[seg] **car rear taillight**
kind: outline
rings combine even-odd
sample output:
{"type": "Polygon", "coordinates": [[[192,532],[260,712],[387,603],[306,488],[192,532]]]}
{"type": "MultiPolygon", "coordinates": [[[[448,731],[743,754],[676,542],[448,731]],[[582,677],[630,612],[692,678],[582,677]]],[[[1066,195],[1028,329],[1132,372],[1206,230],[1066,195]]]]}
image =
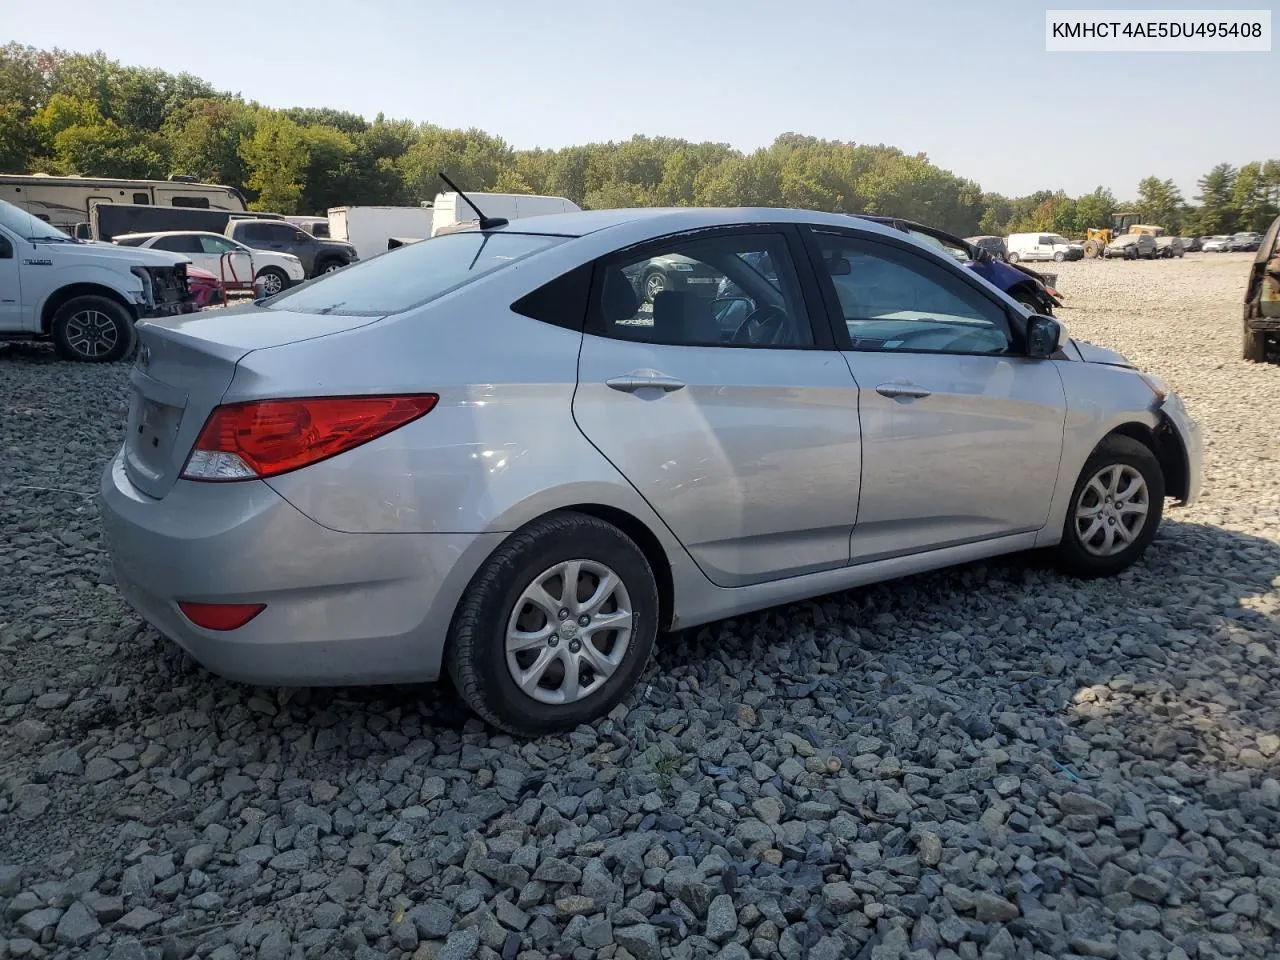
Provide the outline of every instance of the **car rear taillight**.
{"type": "Polygon", "coordinates": [[[181,474],[184,479],[199,481],[235,481],[267,478],[301,468],[355,448],[416,420],[431,411],[439,400],[436,394],[302,398],[245,402],[219,406],[211,413],[194,445],[181,474]]]}
{"type": "Polygon", "coordinates": [[[250,603],[230,604],[220,604],[189,602],[178,602],[179,610],[194,624],[205,629],[217,631],[227,631],[237,629],[245,625],[265,609],[265,604],[250,603]]]}

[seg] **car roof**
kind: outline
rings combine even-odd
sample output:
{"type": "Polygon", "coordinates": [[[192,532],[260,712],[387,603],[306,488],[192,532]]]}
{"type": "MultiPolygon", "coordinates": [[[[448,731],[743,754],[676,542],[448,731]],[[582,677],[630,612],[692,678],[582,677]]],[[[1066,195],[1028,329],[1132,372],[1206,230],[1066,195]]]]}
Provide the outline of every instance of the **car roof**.
{"type": "Polygon", "coordinates": [[[211,231],[183,230],[177,230],[175,231],[153,231],[137,232],[115,235],[114,239],[143,237],[148,238],[156,237],[197,235],[202,235],[219,237],[225,239],[224,235],[211,231]]]}
{"type": "Polygon", "coordinates": [[[709,227],[763,224],[803,223],[847,228],[851,226],[886,235],[901,235],[899,231],[845,214],[826,213],[818,211],[781,208],[734,207],[680,207],[676,208],[634,208],[582,211],[543,215],[513,220],[494,230],[514,233],[537,234],[579,237],[632,224],[641,224],[654,236],[709,227]]]}

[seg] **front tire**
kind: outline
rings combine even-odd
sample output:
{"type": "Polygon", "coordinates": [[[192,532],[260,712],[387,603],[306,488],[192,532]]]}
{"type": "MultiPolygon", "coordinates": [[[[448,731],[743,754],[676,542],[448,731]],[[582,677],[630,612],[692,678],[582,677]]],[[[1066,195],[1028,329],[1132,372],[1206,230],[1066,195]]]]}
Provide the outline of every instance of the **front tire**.
{"type": "Polygon", "coordinates": [[[315,276],[318,276],[333,273],[348,265],[344,262],[339,260],[328,260],[320,263],[317,267],[315,276]]]}
{"type": "Polygon", "coordinates": [[[1053,262],[1064,262],[1066,258],[1064,253],[1060,252],[1056,252],[1053,256],[1053,262]]]}
{"type": "Polygon", "coordinates": [[[57,353],[64,359],[82,362],[105,363],[120,360],[132,350],[135,342],[134,319],[124,306],[107,297],[88,295],[73,298],[59,308],[53,319],[50,331],[57,353]]]}
{"type": "Polygon", "coordinates": [[[642,283],[642,291],[645,302],[652,303],[660,293],[671,289],[671,283],[667,276],[660,270],[654,270],[644,276],[642,283]]]}
{"type": "Polygon", "coordinates": [[[1010,252],[1007,256],[1006,262],[1010,264],[1017,264],[1020,260],[1020,255],[1015,252],[1010,252]]]}
{"type": "Polygon", "coordinates": [[[1116,435],[1104,440],[1086,462],[1073,490],[1061,541],[1057,549],[1059,562],[1065,572],[1083,579],[1111,576],[1129,567],[1141,557],[1156,534],[1162,515],[1165,493],[1165,480],[1158,459],[1147,446],[1132,438],[1116,435]]]}
{"type": "Polygon", "coordinates": [[[657,630],[659,605],[656,579],[644,554],[632,540],[611,524],[587,515],[565,512],[538,519],[507,539],[473,578],[455,615],[445,653],[446,666],[462,700],[484,720],[510,733],[529,737],[569,730],[603,717],[634,687],[650,659],[657,630]]]}

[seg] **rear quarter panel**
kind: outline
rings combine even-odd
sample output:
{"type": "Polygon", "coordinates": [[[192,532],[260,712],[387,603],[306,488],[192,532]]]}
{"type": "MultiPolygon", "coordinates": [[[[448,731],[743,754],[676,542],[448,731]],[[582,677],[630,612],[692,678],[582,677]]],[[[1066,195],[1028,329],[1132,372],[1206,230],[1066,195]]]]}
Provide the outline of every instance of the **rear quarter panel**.
{"type": "MultiPolygon", "coordinates": [[[[421,419],[337,457],[270,480],[271,485],[309,517],[336,530],[359,533],[508,532],[549,510],[575,503],[597,503],[636,513],[648,511],[642,499],[578,430],[571,413],[582,332],[525,317],[510,310],[510,303],[583,258],[552,252],[538,270],[521,262],[417,309],[330,336],[254,351],[241,360],[226,401],[285,396],[431,392],[440,395],[436,407],[421,419]]],[[[260,321],[272,323],[268,310],[260,321]]]]}
{"type": "Polygon", "coordinates": [[[1138,424],[1154,430],[1160,420],[1156,396],[1134,371],[1104,364],[1065,360],[1055,361],[1060,371],[1067,404],[1061,465],[1048,518],[1036,546],[1049,546],[1060,541],[1073,490],[1088,457],[1106,436],[1125,424],[1138,424]]]}

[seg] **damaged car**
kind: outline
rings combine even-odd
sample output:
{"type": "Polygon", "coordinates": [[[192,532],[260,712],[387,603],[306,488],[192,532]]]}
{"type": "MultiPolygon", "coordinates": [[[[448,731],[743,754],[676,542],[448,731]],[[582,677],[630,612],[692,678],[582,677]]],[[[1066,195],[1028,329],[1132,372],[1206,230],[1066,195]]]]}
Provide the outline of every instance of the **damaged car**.
{"type": "Polygon", "coordinates": [[[1261,241],[1251,267],[1244,300],[1243,333],[1243,358],[1248,361],[1264,362],[1280,353],[1280,217],[1276,218],[1261,241]]]}
{"type": "Polygon", "coordinates": [[[1008,262],[985,244],[962,239],[939,229],[901,218],[858,213],[857,218],[882,224],[905,233],[953,258],[1016,300],[1030,312],[1052,316],[1055,307],[1062,307],[1061,295],[1045,276],[1018,263],[1008,262]]]}

